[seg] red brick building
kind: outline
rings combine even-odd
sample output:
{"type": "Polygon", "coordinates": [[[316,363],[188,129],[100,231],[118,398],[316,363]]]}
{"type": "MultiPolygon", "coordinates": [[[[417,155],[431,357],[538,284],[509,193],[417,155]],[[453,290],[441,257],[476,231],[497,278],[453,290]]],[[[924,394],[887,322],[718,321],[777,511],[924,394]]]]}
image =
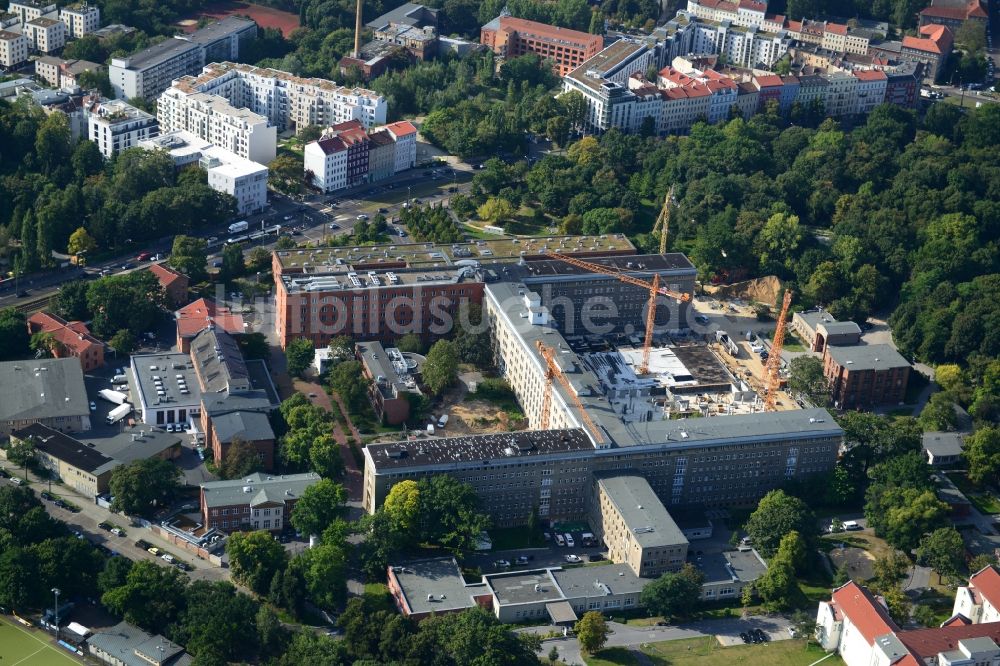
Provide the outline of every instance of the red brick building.
{"type": "Polygon", "coordinates": [[[200,501],[203,523],[206,530],[214,528],[228,532],[247,530],[266,530],[279,533],[289,525],[289,518],[295,505],[307,488],[320,480],[319,475],[311,472],[306,474],[280,475],[253,474],[249,478],[203,483],[200,488],[200,501]]]}
{"type": "Polygon", "coordinates": [[[149,266],[149,270],[156,276],[164,291],[168,307],[178,307],[187,303],[188,299],[189,277],[173,269],[165,264],[158,264],[154,263],[149,266]]]}
{"type": "Polygon", "coordinates": [[[410,416],[410,402],[409,395],[419,396],[420,392],[415,381],[406,371],[406,362],[397,349],[386,350],[378,341],[360,343],[356,344],[356,356],[361,363],[364,376],[369,380],[369,398],[378,419],[389,425],[397,425],[405,422],[410,416]],[[402,376],[399,369],[403,369],[402,376]]]}
{"type": "Polygon", "coordinates": [[[831,384],[833,401],[838,409],[853,409],[900,403],[904,401],[911,365],[891,346],[883,344],[844,346],[827,345],[823,360],[824,374],[831,384]]]}
{"type": "Polygon", "coordinates": [[[527,20],[501,15],[481,28],[481,43],[503,58],[512,58],[531,53],[554,62],[554,70],[561,78],[604,49],[603,38],[599,35],[595,35],[527,20]]]}
{"type": "Polygon", "coordinates": [[[52,348],[52,355],[56,358],[74,357],[80,360],[83,372],[90,372],[104,365],[104,345],[100,340],[91,335],[87,326],[80,321],[68,322],[56,315],[46,312],[38,312],[30,316],[27,321],[29,334],[43,332],[51,334],[55,344],[52,348]]]}
{"type": "Polygon", "coordinates": [[[177,345],[180,352],[185,353],[190,351],[191,341],[200,333],[210,327],[214,327],[232,335],[243,334],[245,330],[244,322],[241,315],[232,313],[227,307],[217,305],[213,300],[201,298],[183,307],[174,313],[177,325],[177,345]]]}

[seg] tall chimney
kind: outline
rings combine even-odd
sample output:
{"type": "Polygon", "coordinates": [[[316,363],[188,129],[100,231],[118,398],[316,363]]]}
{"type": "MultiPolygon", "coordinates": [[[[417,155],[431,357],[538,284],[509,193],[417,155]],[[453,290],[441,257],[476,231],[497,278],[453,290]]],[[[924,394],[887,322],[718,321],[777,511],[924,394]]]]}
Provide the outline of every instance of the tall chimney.
{"type": "Polygon", "coordinates": [[[362,26],[362,0],[357,0],[356,9],[356,27],[353,56],[356,58],[360,57],[362,26]]]}

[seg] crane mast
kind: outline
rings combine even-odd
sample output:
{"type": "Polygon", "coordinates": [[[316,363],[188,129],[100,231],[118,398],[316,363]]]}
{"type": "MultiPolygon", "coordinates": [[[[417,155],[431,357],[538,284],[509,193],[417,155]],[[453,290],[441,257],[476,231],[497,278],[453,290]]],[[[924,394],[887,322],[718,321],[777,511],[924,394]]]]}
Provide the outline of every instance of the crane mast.
{"type": "Polygon", "coordinates": [[[539,340],[535,343],[546,366],[546,383],[543,396],[542,412],[540,420],[541,429],[548,429],[552,398],[553,378],[557,379],[563,387],[580,412],[581,419],[598,443],[604,443],[604,438],[599,429],[587,412],[584,406],[556,362],[554,350],[539,340]]]}
{"type": "Polygon", "coordinates": [[[766,386],[765,407],[766,411],[776,411],[776,396],[780,386],[780,375],[781,353],[786,330],[786,321],[789,308],[792,298],[792,292],[788,289],[784,295],[783,302],[774,335],[765,370],[765,382],[766,386]]]}

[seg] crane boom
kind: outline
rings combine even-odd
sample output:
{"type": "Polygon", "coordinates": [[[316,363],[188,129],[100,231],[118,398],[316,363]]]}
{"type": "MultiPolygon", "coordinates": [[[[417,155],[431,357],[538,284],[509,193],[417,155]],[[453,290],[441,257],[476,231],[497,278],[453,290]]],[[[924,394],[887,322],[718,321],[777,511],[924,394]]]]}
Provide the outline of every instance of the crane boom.
{"type": "Polygon", "coordinates": [[[768,358],[765,373],[766,390],[765,407],[766,411],[776,411],[776,395],[780,387],[780,377],[779,373],[781,361],[781,353],[786,330],[786,321],[789,308],[792,298],[792,290],[786,290],[768,358]]]}
{"type": "Polygon", "coordinates": [[[555,361],[553,349],[547,346],[539,340],[536,345],[546,365],[546,382],[545,393],[543,397],[543,412],[541,417],[542,429],[547,429],[549,421],[549,412],[551,408],[551,401],[552,379],[554,378],[558,380],[579,410],[583,422],[598,443],[604,443],[604,438],[597,426],[587,412],[579,398],[555,361]]]}
{"type": "MultiPolygon", "coordinates": [[[[653,283],[628,275],[620,271],[598,264],[586,261],[551,251],[546,251],[544,255],[557,259],[569,264],[588,271],[611,276],[623,282],[649,290],[653,288],[653,283]]],[[[674,291],[658,285],[656,293],[676,300],[680,302],[690,302],[691,294],[674,291]]]]}
{"type": "Polygon", "coordinates": [[[654,226],[654,231],[659,228],[660,234],[660,241],[659,250],[660,254],[665,254],[669,231],[670,208],[673,198],[674,186],[671,185],[666,196],[657,220],[654,226]]]}

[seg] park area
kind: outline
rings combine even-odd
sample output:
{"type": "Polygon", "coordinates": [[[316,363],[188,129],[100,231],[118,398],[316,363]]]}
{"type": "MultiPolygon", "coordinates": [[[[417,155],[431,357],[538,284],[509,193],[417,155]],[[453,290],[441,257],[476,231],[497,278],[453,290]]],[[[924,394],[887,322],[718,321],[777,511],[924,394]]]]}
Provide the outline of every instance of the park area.
{"type": "Polygon", "coordinates": [[[194,21],[190,23],[183,22],[184,30],[190,32],[197,28],[197,19],[204,18],[222,19],[228,16],[245,16],[251,18],[262,28],[275,28],[280,30],[285,38],[289,37],[292,32],[301,25],[297,14],[273,8],[231,0],[211,3],[205,7],[193,17],[194,21]]]}
{"type": "Polygon", "coordinates": [[[5,666],[54,666],[79,663],[79,661],[51,643],[48,635],[39,633],[37,636],[32,630],[22,628],[10,622],[7,617],[2,617],[0,621],[0,662],[5,666]]]}
{"type": "Polygon", "coordinates": [[[829,655],[814,643],[798,640],[773,641],[765,644],[722,647],[713,636],[692,639],[643,644],[640,648],[642,656],[638,656],[628,648],[608,648],[591,657],[586,659],[588,666],[627,666],[650,663],[654,666],[714,666],[725,663],[729,666],[809,666],[820,660],[826,666],[843,666],[843,661],[835,654],[829,655]]]}

